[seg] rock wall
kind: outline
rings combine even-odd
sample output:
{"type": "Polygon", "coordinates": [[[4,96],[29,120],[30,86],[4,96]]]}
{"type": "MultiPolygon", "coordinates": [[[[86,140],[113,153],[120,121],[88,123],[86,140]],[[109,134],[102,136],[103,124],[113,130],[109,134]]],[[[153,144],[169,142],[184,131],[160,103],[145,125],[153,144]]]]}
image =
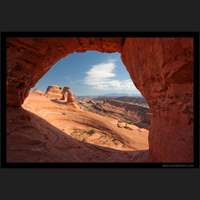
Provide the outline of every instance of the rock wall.
{"type": "Polygon", "coordinates": [[[72,52],[78,51],[95,50],[103,52],[121,52],[122,59],[132,79],[147,101],[153,114],[149,137],[150,153],[150,160],[160,162],[188,162],[193,160],[193,66],[193,41],[189,38],[9,38],[7,41],[7,102],[8,106],[19,107],[27,96],[29,91],[34,85],[58,60],[72,52]]]}
{"type": "Polygon", "coordinates": [[[186,38],[136,38],[134,39],[128,38],[123,46],[122,55],[122,59],[130,74],[130,75],[136,86],[141,92],[149,104],[152,113],[151,126],[149,136],[150,153],[152,161],[181,162],[188,162],[193,160],[193,43],[192,39],[186,38]]]}

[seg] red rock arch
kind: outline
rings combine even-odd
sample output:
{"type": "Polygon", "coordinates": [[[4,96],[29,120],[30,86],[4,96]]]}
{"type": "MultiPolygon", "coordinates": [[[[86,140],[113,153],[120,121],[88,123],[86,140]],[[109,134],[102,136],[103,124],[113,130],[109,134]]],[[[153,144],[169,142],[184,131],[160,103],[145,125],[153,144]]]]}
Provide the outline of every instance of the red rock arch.
{"type": "Polygon", "coordinates": [[[60,59],[70,53],[77,51],[95,50],[103,52],[120,52],[122,60],[136,86],[147,100],[153,114],[149,137],[150,153],[150,158],[152,161],[165,162],[188,162],[193,161],[193,40],[190,38],[9,38],[7,42],[7,102],[8,106],[18,107],[22,104],[30,89],[49,69],[55,63],[60,59]]]}

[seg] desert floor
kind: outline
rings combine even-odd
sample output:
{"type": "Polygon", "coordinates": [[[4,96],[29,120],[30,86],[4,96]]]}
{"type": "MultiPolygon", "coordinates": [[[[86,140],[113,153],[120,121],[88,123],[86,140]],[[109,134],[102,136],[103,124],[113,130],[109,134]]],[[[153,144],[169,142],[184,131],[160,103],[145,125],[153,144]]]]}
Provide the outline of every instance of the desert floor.
{"type": "Polygon", "coordinates": [[[67,104],[60,100],[52,100],[42,95],[30,93],[23,104],[22,108],[7,108],[7,161],[10,162],[147,162],[148,154],[148,130],[139,128],[133,125],[129,125],[125,128],[121,128],[117,126],[117,120],[110,117],[101,115],[81,109],[78,104],[67,104]]]}

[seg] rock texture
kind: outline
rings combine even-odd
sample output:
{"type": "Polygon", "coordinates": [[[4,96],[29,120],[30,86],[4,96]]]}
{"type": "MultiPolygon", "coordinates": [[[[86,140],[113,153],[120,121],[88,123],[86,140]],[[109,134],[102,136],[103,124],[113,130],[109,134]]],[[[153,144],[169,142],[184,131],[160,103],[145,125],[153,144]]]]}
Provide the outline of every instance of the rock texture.
{"type": "Polygon", "coordinates": [[[66,100],[67,103],[71,103],[75,102],[75,97],[72,91],[69,87],[65,86],[64,85],[62,92],[62,96],[61,100],[66,100]]]}
{"type": "MultiPolygon", "coordinates": [[[[126,97],[125,96],[125,101],[123,101],[123,97],[119,98],[121,99],[120,101],[110,97],[100,97],[93,99],[81,98],[78,102],[82,109],[91,111],[99,114],[105,116],[111,116],[111,117],[129,124],[133,124],[137,126],[137,127],[149,129],[150,125],[151,115],[147,106],[142,104],[142,102],[137,104],[134,104],[126,101],[126,97]]],[[[132,97],[132,101],[133,99],[135,97],[132,97]]]]}
{"type": "MultiPolygon", "coordinates": [[[[25,110],[21,108],[8,108],[9,116],[9,120],[7,120],[7,162],[27,162],[31,163],[38,162],[42,163],[47,162],[51,163],[54,162],[96,162],[100,163],[111,162],[146,162],[148,157],[148,147],[146,144],[146,137],[144,132],[144,137],[139,133],[134,134],[131,141],[130,138],[125,145],[121,146],[120,139],[113,134],[114,140],[112,141],[112,135],[101,134],[97,129],[92,136],[90,131],[85,132],[84,130],[89,130],[82,127],[77,127],[78,123],[74,124],[73,122],[84,120],[83,116],[67,109],[64,122],[62,115],[64,108],[68,105],[63,105],[58,107],[51,101],[50,101],[44,96],[35,95],[32,93],[25,101],[25,107],[29,106],[29,109],[25,110]],[[30,96],[37,99],[44,100],[48,105],[42,103],[42,108],[37,104],[42,102],[41,101],[37,102],[32,101],[30,102],[36,105],[30,107],[29,100],[30,96]],[[76,125],[76,129],[69,134],[70,131],[68,126],[72,126],[76,125]],[[51,112],[55,113],[56,110],[61,110],[60,114],[52,115],[51,112]],[[95,141],[97,141],[102,144],[95,145],[95,141]],[[104,136],[99,139],[96,136],[104,136]],[[39,114],[35,111],[39,109],[39,114]],[[79,132],[81,128],[83,132],[79,132]],[[112,145],[113,148],[108,148],[112,145]],[[87,140],[85,142],[81,140],[87,140]],[[122,148],[125,151],[121,151],[122,148]],[[131,144],[134,148],[130,146],[131,144]]],[[[99,119],[96,119],[90,115],[88,125],[98,128],[99,119]]],[[[113,127],[113,125],[107,121],[107,125],[103,123],[103,127],[113,127]]]]}
{"type": "Polygon", "coordinates": [[[64,86],[62,90],[62,98],[60,100],[68,101],[67,100],[66,96],[67,94],[67,88],[69,87],[64,86]]]}
{"type": "Polygon", "coordinates": [[[76,101],[74,100],[76,100],[74,95],[71,89],[68,87],[67,90],[67,101],[68,103],[72,103],[76,101]]]}
{"type": "Polygon", "coordinates": [[[147,101],[150,107],[152,114],[151,127],[149,137],[150,153],[152,161],[165,162],[188,162],[193,161],[193,63],[193,40],[189,38],[134,38],[136,39],[127,38],[122,51],[122,59],[129,72],[132,79],[147,101]]]}
{"type": "Polygon", "coordinates": [[[55,63],[60,59],[68,54],[76,51],[95,50],[103,52],[121,52],[122,59],[132,79],[147,101],[153,114],[149,137],[150,153],[150,160],[160,162],[189,162],[193,160],[193,40],[190,38],[11,38],[7,40],[7,102],[8,106],[19,107],[27,96],[29,91],[34,85],[51,67],[55,63]]]}
{"type": "Polygon", "coordinates": [[[62,96],[62,88],[61,87],[56,85],[51,85],[53,86],[48,86],[48,87],[45,93],[46,96],[51,99],[60,99],[62,96]]]}

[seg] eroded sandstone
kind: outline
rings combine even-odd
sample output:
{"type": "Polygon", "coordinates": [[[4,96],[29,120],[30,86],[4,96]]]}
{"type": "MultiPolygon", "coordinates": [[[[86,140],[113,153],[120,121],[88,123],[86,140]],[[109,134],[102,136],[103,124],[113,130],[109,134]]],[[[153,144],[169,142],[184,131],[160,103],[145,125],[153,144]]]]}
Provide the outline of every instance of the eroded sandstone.
{"type": "Polygon", "coordinates": [[[132,79],[149,104],[152,114],[149,142],[150,148],[150,157],[151,161],[164,162],[188,162],[193,161],[193,64],[193,40],[190,38],[11,38],[7,40],[7,102],[8,106],[19,107],[27,96],[29,91],[34,85],[58,60],[67,55],[76,51],[96,50],[103,52],[121,52],[122,59],[132,79]]]}
{"type": "Polygon", "coordinates": [[[132,79],[147,101],[152,112],[152,117],[149,138],[150,150],[150,154],[153,161],[182,162],[189,162],[193,160],[193,78],[193,40],[189,38],[134,38],[136,39],[127,38],[122,51],[122,59],[129,72],[132,79]]]}
{"type": "Polygon", "coordinates": [[[67,103],[72,103],[76,101],[74,100],[76,100],[74,95],[72,91],[69,87],[65,86],[64,87],[62,91],[62,96],[61,100],[65,100],[67,103]]]}
{"type": "Polygon", "coordinates": [[[53,86],[48,86],[48,87],[45,93],[46,96],[51,99],[60,99],[62,96],[62,88],[60,86],[56,85],[51,85],[53,86]]]}

